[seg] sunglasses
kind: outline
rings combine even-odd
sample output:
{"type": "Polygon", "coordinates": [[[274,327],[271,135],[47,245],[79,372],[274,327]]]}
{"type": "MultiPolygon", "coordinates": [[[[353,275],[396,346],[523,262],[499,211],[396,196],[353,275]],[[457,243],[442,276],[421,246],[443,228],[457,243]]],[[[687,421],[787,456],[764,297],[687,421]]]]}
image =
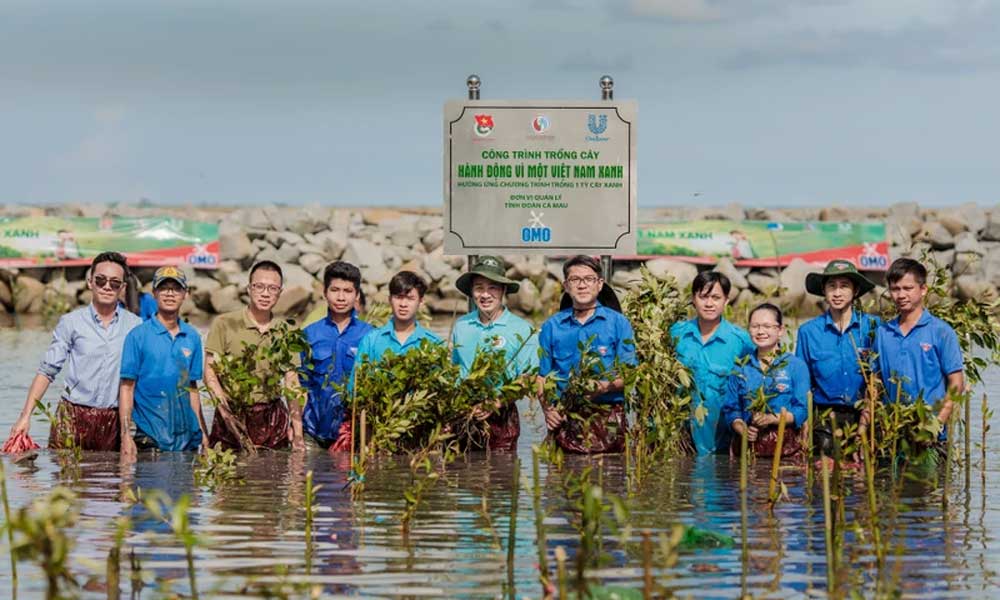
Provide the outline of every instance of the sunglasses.
{"type": "Polygon", "coordinates": [[[107,286],[114,291],[118,291],[122,286],[124,282],[119,279],[109,278],[103,275],[97,275],[92,278],[94,285],[98,288],[103,288],[107,286]]]}

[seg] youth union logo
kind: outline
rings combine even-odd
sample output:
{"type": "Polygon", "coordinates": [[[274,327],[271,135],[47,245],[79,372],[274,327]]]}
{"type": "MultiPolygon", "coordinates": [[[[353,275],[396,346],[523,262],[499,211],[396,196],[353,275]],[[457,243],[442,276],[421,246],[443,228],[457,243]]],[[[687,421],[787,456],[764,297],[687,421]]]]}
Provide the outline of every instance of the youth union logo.
{"type": "Polygon", "coordinates": [[[544,215],[543,211],[536,214],[532,209],[531,218],[527,226],[521,229],[521,236],[522,242],[529,243],[533,242],[546,243],[551,242],[551,229],[545,226],[541,219],[544,215]]]}
{"type": "Polygon", "coordinates": [[[487,137],[495,127],[492,115],[486,114],[481,114],[479,115],[474,115],[475,120],[474,131],[480,137],[487,137]]]}
{"type": "Polygon", "coordinates": [[[550,126],[550,121],[548,117],[544,115],[538,115],[533,119],[532,124],[532,128],[536,134],[541,134],[548,130],[550,126]]]}
{"type": "Polygon", "coordinates": [[[587,141],[596,142],[601,142],[608,141],[609,137],[603,137],[599,135],[605,132],[607,125],[607,114],[596,115],[594,114],[589,114],[587,125],[589,130],[593,135],[585,137],[587,141]]]}

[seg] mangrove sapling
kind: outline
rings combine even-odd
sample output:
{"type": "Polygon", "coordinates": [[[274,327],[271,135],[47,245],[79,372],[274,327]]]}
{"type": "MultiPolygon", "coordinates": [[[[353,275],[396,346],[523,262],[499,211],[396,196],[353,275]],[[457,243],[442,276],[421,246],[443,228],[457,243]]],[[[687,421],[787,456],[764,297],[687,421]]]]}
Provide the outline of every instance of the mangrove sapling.
{"type": "Polygon", "coordinates": [[[508,523],[507,554],[506,562],[507,570],[508,586],[511,598],[516,597],[514,583],[514,578],[515,556],[518,503],[520,492],[520,459],[515,457],[513,467],[513,471],[511,484],[510,511],[508,523]]]}
{"type": "Polygon", "coordinates": [[[132,522],[128,516],[120,516],[115,521],[115,532],[113,536],[113,542],[112,546],[109,550],[106,568],[106,586],[108,594],[108,600],[118,600],[120,597],[120,577],[121,549],[126,536],[131,528],[132,522]]]}
{"type": "Polygon", "coordinates": [[[774,508],[780,498],[788,498],[788,492],[784,482],[779,482],[778,476],[781,461],[784,438],[786,427],[786,418],[787,410],[782,406],[779,416],[777,438],[772,463],[771,475],[769,483],[769,490],[768,494],[770,511],[773,513],[774,508]]]}
{"type": "Polygon", "coordinates": [[[13,528],[10,526],[11,522],[11,513],[7,489],[5,464],[0,458],[0,499],[2,499],[5,520],[4,521],[4,528],[7,533],[9,547],[12,579],[12,593],[16,598],[16,593],[18,580],[17,569],[17,561],[15,556],[14,547],[13,528]]]}
{"type": "Polygon", "coordinates": [[[980,447],[981,455],[981,479],[982,489],[986,490],[987,442],[987,435],[990,430],[990,422],[993,416],[993,412],[989,407],[987,394],[984,392],[982,396],[981,409],[982,422],[980,447]]]}
{"type": "Polygon", "coordinates": [[[749,459],[748,438],[748,433],[745,428],[740,437],[741,448],[740,457],[740,500],[741,522],[741,597],[747,597],[748,593],[747,585],[749,562],[748,529],[748,463],[749,459]]]}
{"type": "Polygon", "coordinates": [[[861,440],[861,453],[864,464],[865,476],[866,498],[868,505],[870,535],[875,553],[878,572],[880,573],[884,566],[885,552],[882,542],[881,531],[879,525],[879,506],[877,500],[874,480],[876,468],[873,451],[868,441],[868,429],[863,426],[860,430],[861,440]]]}
{"type": "MultiPolygon", "coordinates": [[[[294,327],[291,322],[279,321],[264,334],[264,341],[256,345],[244,344],[242,351],[236,355],[221,355],[215,357],[212,366],[228,399],[228,411],[222,410],[220,414],[238,441],[242,450],[254,455],[257,449],[250,438],[245,421],[247,412],[255,403],[263,401],[267,402],[282,398],[291,405],[303,406],[307,398],[307,391],[300,386],[286,385],[286,374],[300,370],[299,362],[302,352],[308,353],[310,348],[301,329],[294,327]]],[[[216,398],[210,389],[205,388],[209,401],[219,411],[220,400],[216,398]]],[[[309,367],[308,359],[303,366],[309,367]]]]}
{"type": "Polygon", "coordinates": [[[10,550],[17,561],[33,560],[38,563],[46,578],[47,584],[46,598],[52,600],[63,597],[63,589],[77,587],[75,579],[68,570],[68,559],[74,543],[67,533],[75,526],[79,517],[79,505],[75,493],[59,485],[46,496],[33,500],[29,505],[19,508],[9,519],[7,526],[15,535],[10,550]]]}
{"type": "Polygon", "coordinates": [[[824,529],[826,560],[827,594],[832,597],[837,597],[836,577],[837,567],[835,560],[836,554],[834,550],[835,539],[831,501],[829,466],[825,454],[821,450],[821,476],[823,496],[824,520],[824,529]]]}
{"type": "Polygon", "coordinates": [[[542,502],[541,481],[539,471],[539,446],[532,446],[532,469],[533,479],[532,483],[533,509],[535,518],[536,544],[538,559],[539,576],[544,595],[550,595],[551,583],[547,557],[547,546],[545,524],[545,514],[542,502]]]}
{"type": "Polygon", "coordinates": [[[184,494],[174,502],[163,490],[154,489],[145,491],[141,493],[142,502],[148,513],[156,519],[168,525],[172,531],[176,540],[184,546],[190,588],[192,597],[198,599],[198,591],[195,574],[193,552],[194,547],[204,542],[191,530],[189,514],[191,502],[191,496],[184,494]]]}
{"type": "MultiPolygon", "coordinates": [[[[636,426],[629,431],[627,443],[631,472],[636,483],[640,483],[646,472],[645,465],[662,463],[665,458],[691,452],[690,442],[687,436],[688,422],[692,418],[691,373],[678,359],[672,341],[664,327],[685,318],[690,304],[672,276],[662,281],[655,277],[643,266],[639,285],[631,289],[623,300],[624,313],[633,326],[637,365],[623,365],[621,371],[625,384],[625,394],[630,412],[634,413],[636,426]]],[[[695,418],[706,409],[702,406],[694,408],[695,418]]]]}
{"type": "Polygon", "coordinates": [[[405,504],[400,520],[404,541],[408,541],[412,519],[418,509],[424,495],[437,481],[440,477],[440,473],[435,469],[431,459],[432,452],[436,451],[440,452],[442,465],[446,465],[453,461],[458,453],[452,442],[452,436],[439,424],[432,431],[424,447],[410,454],[409,465],[411,476],[411,486],[403,491],[405,504]]]}
{"type": "Polygon", "coordinates": [[[313,541],[313,531],[314,515],[318,507],[316,494],[324,486],[320,485],[314,485],[313,480],[313,471],[311,470],[306,473],[304,497],[305,523],[304,530],[306,545],[306,565],[307,573],[311,573],[312,567],[313,541]]]}
{"type": "Polygon", "coordinates": [[[554,553],[557,564],[558,600],[567,600],[568,596],[568,591],[566,565],[567,554],[563,546],[556,546],[554,553]]]}
{"type": "Polygon", "coordinates": [[[242,485],[246,482],[237,475],[238,455],[230,449],[221,449],[218,443],[215,447],[205,447],[194,460],[193,476],[196,484],[204,487],[209,491],[214,491],[224,484],[233,483],[242,485]]]}

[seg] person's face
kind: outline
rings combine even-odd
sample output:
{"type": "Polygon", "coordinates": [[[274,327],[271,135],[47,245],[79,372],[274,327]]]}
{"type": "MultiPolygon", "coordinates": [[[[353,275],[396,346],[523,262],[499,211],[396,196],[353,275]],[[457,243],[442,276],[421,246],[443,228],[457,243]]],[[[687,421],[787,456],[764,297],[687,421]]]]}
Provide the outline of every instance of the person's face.
{"type": "Polygon", "coordinates": [[[253,274],[250,282],[249,289],[250,304],[256,310],[266,312],[271,310],[277,302],[280,297],[282,289],[282,283],[280,275],[275,271],[260,269],[253,274]]]}
{"type": "Polygon", "coordinates": [[[710,287],[707,286],[694,295],[692,299],[696,312],[698,318],[704,321],[714,321],[720,319],[728,302],[728,298],[724,293],[721,286],[718,282],[713,282],[710,287]]]}
{"type": "Polygon", "coordinates": [[[158,313],[174,313],[178,312],[186,297],[187,293],[185,289],[175,281],[171,280],[166,280],[153,290],[153,295],[156,301],[158,313]]]}
{"type": "Polygon", "coordinates": [[[824,289],[824,295],[827,302],[831,308],[839,311],[844,309],[850,305],[854,298],[854,287],[852,281],[846,277],[832,277],[825,282],[824,289]]]}
{"type": "Polygon", "coordinates": [[[393,318],[397,321],[407,322],[415,319],[422,298],[417,289],[413,288],[404,294],[392,295],[389,300],[393,315],[393,318]]]}
{"type": "Polygon", "coordinates": [[[889,291],[898,312],[903,313],[907,313],[922,307],[924,298],[927,292],[927,288],[926,284],[919,284],[912,273],[907,273],[900,279],[890,285],[889,291]]]}
{"type": "Polygon", "coordinates": [[[356,309],[358,302],[358,291],[353,282],[343,279],[333,278],[325,291],[325,297],[331,313],[338,315],[344,315],[349,313],[356,309]]]}
{"type": "Polygon", "coordinates": [[[119,295],[125,284],[124,276],[125,272],[121,265],[111,262],[101,262],[94,268],[89,281],[89,287],[93,295],[94,302],[99,305],[108,306],[117,304],[119,295]]]}
{"type": "Polygon", "coordinates": [[[503,297],[505,290],[504,286],[481,276],[474,276],[471,289],[473,299],[478,309],[485,313],[491,313],[501,307],[503,297]]]}
{"type": "Polygon", "coordinates": [[[776,316],[773,311],[764,309],[754,312],[750,319],[749,327],[748,327],[753,342],[760,350],[770,350],[777,346],[779,341],[784,333],[784,327],[778,323],[776,316]]]}
{"type": "Polygon", "coordinates": [[[583,306],[588,306],[594,303],[603,284],[601,277],[590,268],[584,265],[575,265],[569,268],[564,284],[564,288],[572,300],[574,305],[583,306]]]}

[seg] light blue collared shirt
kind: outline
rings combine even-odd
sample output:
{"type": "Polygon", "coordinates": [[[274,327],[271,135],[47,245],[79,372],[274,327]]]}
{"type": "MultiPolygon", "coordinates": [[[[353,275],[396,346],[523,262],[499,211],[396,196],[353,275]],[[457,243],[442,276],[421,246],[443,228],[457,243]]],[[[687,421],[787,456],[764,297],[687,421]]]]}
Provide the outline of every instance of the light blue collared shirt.
{"type": "Polygon", "coordinates": [[[538,366],[538,338],[533,333],[531,325],[505,307],[502,314],[490,324],[484,324],[480,321],[478,309],[459,318],[456,322],[452,333],[453,351],[453,362],[460,366],[462,378],[467,376],[478,353],[485,351],[503,351],[509,363],[508,374],[513,378],[538,366]]]}
{"type": "Polygon", "coordinates": [[[66,364],[65,386],[60,396],[75,404],[97,408],[113,408],[118,406],[119,375],[123,345],[127,334],[134,328],[142,323],[142,319],[120,306],[116,307],[115,315],[108,327],[104,327],[92,304],[75,310],[61,317],[54,331],[52,340],[37,371],[52,381],[66,364]]]}

